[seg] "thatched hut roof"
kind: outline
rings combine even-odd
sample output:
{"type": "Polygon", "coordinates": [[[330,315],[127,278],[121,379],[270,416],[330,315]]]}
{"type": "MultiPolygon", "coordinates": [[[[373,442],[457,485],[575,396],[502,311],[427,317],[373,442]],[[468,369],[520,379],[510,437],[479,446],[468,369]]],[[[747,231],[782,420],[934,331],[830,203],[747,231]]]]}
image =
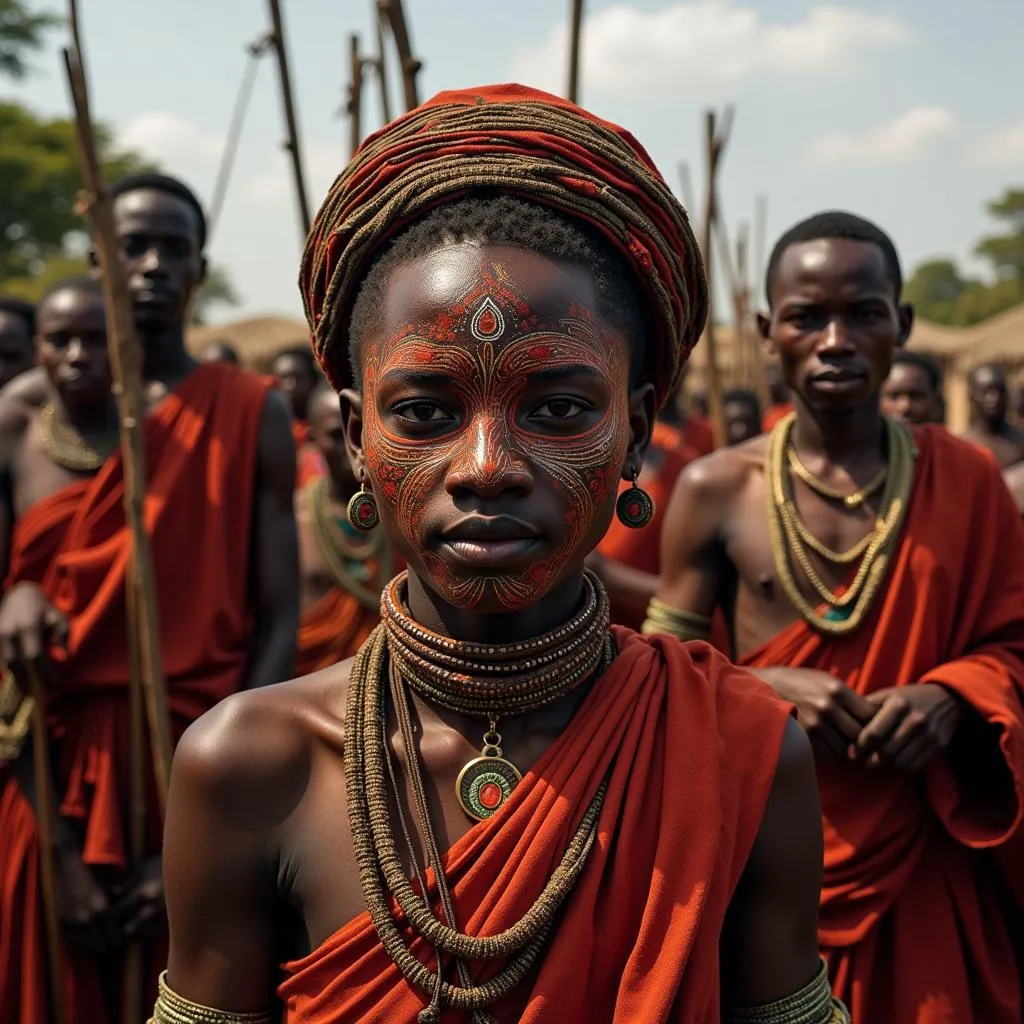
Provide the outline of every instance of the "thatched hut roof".
{"type": "Polygon", "coordinates": [[[262,369],[277,352],[286,348],[309,344],[310,336],[306,321],[297,318],[272,315],[248,318],[223,324],[198,326],[190,329],[187,336],[187,345],[192,352],[197,353],[208,344],[215,342],[224,342],[234,347],[247,367],[262,369]]]}
{"type": "Polygon", "coordinates": [[[971,328],[972,343],[963,359],[964,367],[969,370],[984,363],[993,362],[1016,368],[1024,364],[1024,303],[971,328]]]}
{"type": "Polygon", "coordinates": [[[943,363],[961,358],[973,343],[971,329],[940,325],[926,320],[916,319],[908,344],[909,348],[927,355],[943,363]]]}

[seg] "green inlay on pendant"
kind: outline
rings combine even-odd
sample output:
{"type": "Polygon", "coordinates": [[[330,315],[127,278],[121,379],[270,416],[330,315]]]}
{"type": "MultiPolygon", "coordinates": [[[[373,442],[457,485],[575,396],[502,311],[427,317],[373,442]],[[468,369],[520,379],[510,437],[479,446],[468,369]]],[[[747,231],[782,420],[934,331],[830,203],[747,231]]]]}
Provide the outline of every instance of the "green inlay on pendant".
{"type": "Polygon", "coordinates": [[[460,772],[456,785],[456,795],[465,813],[476,821],[483,821],[495,814],[506,802],[522,777],[515,765],[501,757],[481,756],[467,763],[460,772]]]}

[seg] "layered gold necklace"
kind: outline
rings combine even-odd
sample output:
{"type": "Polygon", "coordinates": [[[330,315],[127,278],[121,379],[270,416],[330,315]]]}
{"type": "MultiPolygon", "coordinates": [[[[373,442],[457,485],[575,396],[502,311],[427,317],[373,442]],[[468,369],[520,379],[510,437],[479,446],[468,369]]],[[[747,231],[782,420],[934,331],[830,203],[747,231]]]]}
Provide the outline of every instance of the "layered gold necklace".
{"type": "Polygon", "coordinates": [[[598,788],[559,865],[535,903],[520,920],[499,935],[477,938],[459,931],[426,796],[408,690],[459,713],[481,717],[489,723],[482,752],[461,771],[455,792],[466,814],[479,821],[502,807],[522,777],[517,767],[502,755],[496,730],[500,717],[538,709],[562,698],[603,671],[615,657],[608,600],[597,577],[587,571],[583,608],[569,622],[545,635],[515,644],[480,644],[453,640],[418,626],[405,606],[406,573],[398,576],[385,588],[381,603],[382,622],[357,655],[350,675],[345,730],[345,765],[350,826],[365,902],[381,942],[408,981],[430,996],[430,1003],[419,1015],[420,1024],[437,1024],[445,1007],[468,1013],[473,1024],[491,1021],[486,1008],[504,997],[527,976],[546,942],[558,912],[581,873],[594,842],[608,782],[598,788]],[[402,738],[405,771],[428,864],[434,871],[441,916],[430,905],[412,831],[404,813],[396,767],[390,746],[386,707],[390,695],[402,738]],[[409,928],[436,948],[436,972],[413,955],[390,908],[396,901],[409,928]],[[482,985],[473,984],[466,962],[508,960],[507,965],[482,985]],[[403,867],[388,807],[396,806],[398,823],[419,888],[416,892],[403,867]],[[443,980],[443,953],[454,957],[458,984],[443,980]]]}
{"type": "Polygon", "coordinates": [[[100,438],[87,440],[72,427],[60,420],[54,403],[48,401],[41,408],[41,431],[44,448],[53,462],[75,472],[96,472],[118,447],[119,438],[116,428],[100,438]]]}
{"type": "Polygon", "coordinates": [[[792,413],[776,426],[769,441],[765,464],[766,501],[774,564],[785,593],[804,619],[818,631],[833,635],[846,635],[855,632],[863,622],[883,582],[909,506],[916,452],[911,432],[901,424],[883,416],[888,449],[887,464],[867,485],[853,492],[841,492],[816,479],[798,459],[792,447],[791,437],[796,418],[792,413]],[[798,513],[789,470],[819,495],[853,509],[860,507],[870,495],[882,489],[880,505],[873,530],[847,551],[834,551],[813,535],[798,513]],[[838,593],[826,584],[810,559],[811,551],[832,565],[847,566],[861,559],[850,583],[838,593]],[[791,556],[827,610],[823,614],[803,595],[795,577],[791,556]]]}
{"type": "Polygon", "coordinates": [[[300,500],[305,501],[312,525],[318,550],[325,568],[335,585],[355,597],[361,606],[367,609],[376,609],[380,602],[380,587],[372,585],[373,576],[380,577],[380,558],[384,543],[384,532],[378,529],[368,536],[357,536],[334,513],[331,501],[329,479],[324,475],[312,481],[304,490],[300,500]]]}

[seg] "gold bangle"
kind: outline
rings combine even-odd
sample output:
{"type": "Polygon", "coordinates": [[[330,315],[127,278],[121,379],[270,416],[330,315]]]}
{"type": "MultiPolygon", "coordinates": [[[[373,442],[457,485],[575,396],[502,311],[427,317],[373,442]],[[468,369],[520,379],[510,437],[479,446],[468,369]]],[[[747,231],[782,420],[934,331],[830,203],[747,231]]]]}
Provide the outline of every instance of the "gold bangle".
{"type": "Polygon", "coordinates": [[[684,642],[697,640],[706,641],[710,636],[712,621],[709,617],[675,608],[655,597],[650,600],[647,610],[647,617],[640,628],[643,635],[666,634],[684,642]]]}
{"type": "Polygon", "coordinates": [[[807,986],[793,994],[770,1004],[747,1008],[730,1008],[723,1013],[723,1024],[850,1024],[851,1018],[845,1006],[833,996],[829,983],[826,965],[822,960],[816,977],[807,986]]]}
{"type": "Polygon", "coordinates": [[[159,977],[158,997],[149,1024],[273,1024],[272,1015],[268,1012],[246,1013],[234,1013],[220,1010],[192,1002],[177,994],[168,984],[166,970],[159,977]]]}

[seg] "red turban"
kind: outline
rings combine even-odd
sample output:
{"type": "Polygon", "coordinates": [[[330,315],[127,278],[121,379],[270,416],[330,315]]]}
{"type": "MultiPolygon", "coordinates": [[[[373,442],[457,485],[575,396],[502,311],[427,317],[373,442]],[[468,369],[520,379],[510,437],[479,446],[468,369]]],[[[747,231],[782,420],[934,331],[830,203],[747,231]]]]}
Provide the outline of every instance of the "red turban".
{"type": "Polygon", "coordinates": [[[707,313],[707,285],[699,252],[684,209],[672,194],[642,146],[628,132],[558,97],[515,84],[442,93],[370,136],[333,185],[312,226],[302,260],[300,284],[316,356],[334,387],[351,386],[347,341],[352,308],[368,264],[383,243],[431,209],[480,189],[494,190],[545,205],[601,231],[625,257],[643,289],[654,332],[648,343],[645,378],[655,385],[659,406],[677,391],[687,356],[702,332],[707,313]]]}

